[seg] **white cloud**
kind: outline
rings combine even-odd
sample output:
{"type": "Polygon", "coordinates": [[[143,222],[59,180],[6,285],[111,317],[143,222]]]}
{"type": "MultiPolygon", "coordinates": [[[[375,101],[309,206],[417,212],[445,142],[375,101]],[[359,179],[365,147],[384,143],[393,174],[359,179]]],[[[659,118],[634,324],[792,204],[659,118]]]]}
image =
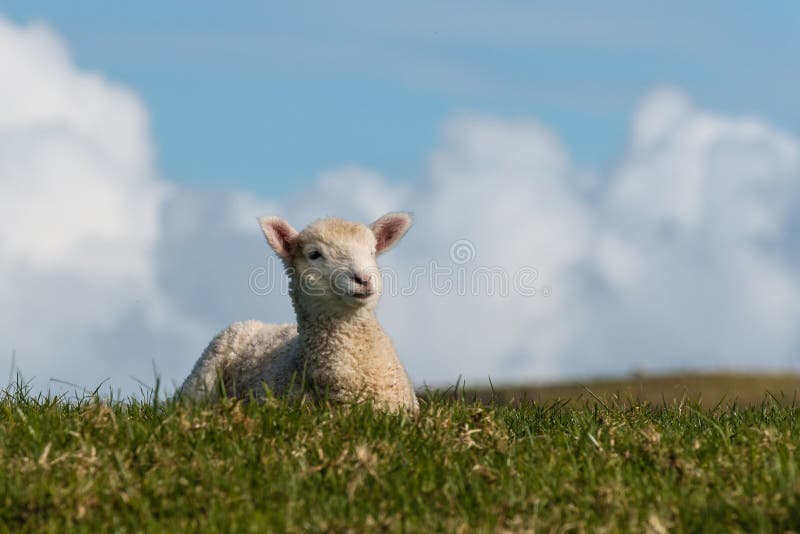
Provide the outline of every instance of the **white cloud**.
{"type": "Polygon", "coordinates": [[[148,263],[144,258],[148,248],[157,237],[157,211],[166,188],[155,181],[144,107],[133,94],[94,75],[79,73],[70,62],[60,41],[44,26],[17,28],[0,19],[0,63],[3,67],[4,83],[0,85],[0,139],[0,196],[3,204],[0,213],[0,245],[4,253],[42,268],[69,266],[80,271],[91,269],[100,277],[110,272],[140,277],[147,276],[148,263]],[[115,261],[112,254],[94,254],[96,247],[135,247],[127,261],[108,266],[104,262],[115,261]]]}
{"type": "MultiPolygon", "coordinates": [[[[608,337],[607,346],[598,347],[602,353],[615,353],[626,362],[638,357],[644,365],[659,367],[671,365],[790,366],[796,363],[791,357],[797,347],[796,324],[800,315],[800,291],[797,268],[774,251],[787,247],[780,241],[788,229],[790,210],[797,208],[800,167],[800,142],[754,119],[725,117],[693,108],[685,95],[662,89],[646,99],[636,115],[631,150],[616,174],[606,200],[598,267],[614,287],[614,315],[622,317],[636,335],[626,344],[623,331],[608,337]]],[[[604,320],[597,327],[610,329],[604,320]]]]}
{"type": "Polygon", "coordinates": [[[569,169],[568,155],[558,140],[545,128],[532,121],[508,122],[488,117],[460,117],[445,124],[441,144],[431,160],[432,185],[412,202],[419,217],[416,231],[421,253],[415,256],[413,265],[427,265],[427,258],[435,258],[444,266],[455,267],[454,280],[461,271],[468,279],[480,267],[502,267],[513,284],[513,276],[523,268],[532,266],[538,273],[536,288],[559,287],[550,297],[525,297],[510,291],[508,296],[487,296],[484,288],[475,296],[457,294],[455,289],[444,297],[423,284],[417,295],[384,305],[390,329],[398,328],[397,343],[403,353],[412,355],[408,364],[415,379],[433,382],[453,381],[460,375],[471,378],[527,376],[552,377],[560,373],[556,357],[567,350],[577,321],[552,322],[569,298],[570,269],[582,261],[588,248],[591,213],[566,186],[569,169]],[[452,243],[467,239],[475,249],[474,260],[456,266],[448,256],[452,243]],[[510,373],[502,369],[512,361],[521,366],[510,373]]]}
{"type": "Polygon", "coordinates": [[[12,350],[17,352],[17,362],[25,374],[79,380],[86,371],[86,384],[100,380],[97,371],[119,365],[114,354],[99,355],[94,348],[93,336],[118,324],[140,301],[151,321],[165,320],[164,298],[155,288],[153,250],[160,236],[160,210],[170,187],[155,177],[145,108],[133,93],[96,75],[80,72],[72,63],[61,40],[42,24],[19,28],[0,18],[0,68],[4,74],[0,90],[0,250],[3,285],[3,306],[0,310],[0,361],[9,369],[12,350]]]}
{"type": "Polygon", "coordinates": [[[258,297],[249,286],[252,270],[264,267],[268,252],[254,221],[261,214],[281,214],[299,227],[327,213],[368,221],[389,210],[409,209],[417,215],[415,229],[385,260],[405,283],[416,266],[431,270],[431,261],[469,274],[479,267],[500,267],[512,277],[526,267],[536,268],[536,296],[480,294],[438,294],[425,279],[414,295],[386,296],[379,312],[417,383],[453,382],[459,374],[471,380],[515,381],[682,366],[791,366],[798,342],[795,332],[800,313],[800,273],[786,256],[800,175],[800,141],[756,119],[727,117],[697,109],[683,92],[661,88],[648,96],[634,115],[629,149],[603,187],[588,199],[582,184],[588,171],[575,168],[559,138],[536,121],[465,115],[447,121],[429,162],[430,179],[414,187],[391,182],[376,172],[356,165],[322,172],[314,185],[286,199],[262,199],[241,191],[204,192],[170,185],[156,176],[145,108],[133,93],[98,76],[83,73],[72,64],[62,42],[44,26],[18,28],[0,19],[0,67],[7,75],[0,91],[0,270],[5,282],[0,288],[0,363],[8,365],[14,348],[21,371],[45,379],[54,376],[90,386],[111,375],[114,384],[132,392],[129,374],[149,380],[152,360],[168,381],[180,381],[215,330],[234,320],[254,317],[279,322],[292,317],[288,298],[277,293],[258,297]],[[465,239],[476,255],[463,265],[452,262],[451,245],[465,239]]]}

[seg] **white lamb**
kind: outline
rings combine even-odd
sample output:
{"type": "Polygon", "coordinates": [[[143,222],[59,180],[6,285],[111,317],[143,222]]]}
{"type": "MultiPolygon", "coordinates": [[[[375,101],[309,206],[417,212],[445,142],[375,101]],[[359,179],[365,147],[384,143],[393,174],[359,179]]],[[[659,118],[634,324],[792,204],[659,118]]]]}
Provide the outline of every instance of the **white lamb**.
{"type": "Polygon", "coordinates": [[[290,294],[298,323],[278,325],[252,321],[235,323],[218,334],[205,350],[181,388],[181,396],[191,399],[217,399],[221,384],[227,394],[238,397],[264,396],[266,387],[277,395],[303,388],[301,392],[343,403],[357,402],[369,399],[377,406],[390,411],[404,410],[418,412],[418,402],[406,372],[399,360],[392,344],[375,317],[374,311],[382,288],[381,279],[377,269],[376,256],[390,249],[409,229],[412,219],[405,213],[389,213],[368,226],[335,218],[323,219],[298,232],[280,217],[265,217],[259,221],[269,244],[283,261],[290,280],[290,294]]]}

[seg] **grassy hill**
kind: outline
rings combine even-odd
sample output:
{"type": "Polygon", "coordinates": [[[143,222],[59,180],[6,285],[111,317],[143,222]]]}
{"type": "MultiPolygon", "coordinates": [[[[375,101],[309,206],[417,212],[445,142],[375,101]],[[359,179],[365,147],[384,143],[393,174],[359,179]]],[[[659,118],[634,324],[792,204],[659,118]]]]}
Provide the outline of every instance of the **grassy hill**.
{"type": "Polygon", "coordinates": [[[484,402],[489,402],[493,399],[499,402],[516,402],[524,400],[541,402],[567,400],[573,403],[579,403],[599,397],[605,401],[616,400],[631,400],[656,406],[683,401],[694,401],[710,408],[718,404],[733,405],[746,405],[759,404],[768,396],[783,404],[792,404],[797,397],[800,389],[800,374],[756,374],[721,372],[716,373],[682,373],[658,375],[636,375],[628,377],[577,382],[495,387],[486,386],[479,389],[468,389],[468,395],[475,395],[484,402]]]}
{"type": "MultiPolygon", "coordinates": [[[[109,402],[93,397],[70,403],[11,390],[0,396],[0,531],[61,531],[65,529],[136,531],[192,530],[199,531],[468,531],[593,530],[668,531],[786,531],[800,526],[800,409],[764,395],[758,403],[714,406],[683,400],[662,407],[606,396],[596,383],[598,400],[581,389],[582,400],[573,403],[552,401],[484,404],[429,394],[417,419],[376,413],[367,406],[340,408],[274,401],[261,405],[225,402],[221,405],[186,407],[167,402],[109,402]]],[[[563,398],[573,389],[547,389],[548,395],[563,398]]]]}

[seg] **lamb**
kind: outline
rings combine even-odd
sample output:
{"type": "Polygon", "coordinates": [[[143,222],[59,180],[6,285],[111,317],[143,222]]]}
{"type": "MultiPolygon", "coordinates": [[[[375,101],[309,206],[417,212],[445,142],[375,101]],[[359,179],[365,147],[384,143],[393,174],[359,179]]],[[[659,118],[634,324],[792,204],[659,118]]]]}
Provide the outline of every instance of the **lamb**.
{"type": "Polygon", "coordinates": [[[419,409],[418,401],[406,372],[399,360],[391,341],[378,322],[374,311],[382,289],[381,278],[377,269],[376,257],[393,247],[411,227],[411,216],[406,213],[398,212],[384,215],[368,226],[332,217],[320,220],[299,232],[283,219],[273,216],[259,219],[268,243],[282,260],[290,280],[289,291],[298,324],[267,324],[253,320],[235,323],[218,334],[208,345],[180,390],[183,398],[217,400],[222,385],[229,396],[263,398],[268,388],[275,395],[298,391],[316,398],[325,398],[337,403],[353,403],[370,399],[379,409],[416,413],[419,409]]]}

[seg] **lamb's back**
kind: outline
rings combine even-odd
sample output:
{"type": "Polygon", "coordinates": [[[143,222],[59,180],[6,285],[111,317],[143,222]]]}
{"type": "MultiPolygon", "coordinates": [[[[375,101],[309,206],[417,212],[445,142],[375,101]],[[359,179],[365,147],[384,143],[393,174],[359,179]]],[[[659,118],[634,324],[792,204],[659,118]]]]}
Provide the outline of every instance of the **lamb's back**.
{"type": "Polygon", "coordinates": [[[265,395],[265,386],[277,395],[283,394],[290,386],[293,379],[300,380],[303,365],[299,362],[298,340],[296,324],[270,324],[252,320],[235,323],[223,330],[210,342],[181,388],[182,396],[193,399],[218,397],[220,377],[227,395],[246,398],[251,391],[258,397],[265,395]]]}

